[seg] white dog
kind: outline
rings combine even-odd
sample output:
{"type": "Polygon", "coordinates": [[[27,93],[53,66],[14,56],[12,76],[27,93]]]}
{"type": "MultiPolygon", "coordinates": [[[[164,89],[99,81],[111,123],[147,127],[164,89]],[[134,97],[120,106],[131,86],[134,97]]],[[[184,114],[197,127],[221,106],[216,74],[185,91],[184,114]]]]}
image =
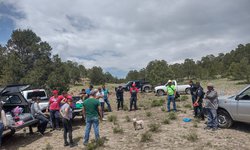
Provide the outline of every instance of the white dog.
{"type": "Polygon", "coordinates": [[[136,118],[133,118],[133,123],[135,130],[138,130],[143,129],[144,122],[142,121],[144,120],[138,120],[138,122],[136,118]],[[139,125],[140,128],[138,128],[139,125]]]}

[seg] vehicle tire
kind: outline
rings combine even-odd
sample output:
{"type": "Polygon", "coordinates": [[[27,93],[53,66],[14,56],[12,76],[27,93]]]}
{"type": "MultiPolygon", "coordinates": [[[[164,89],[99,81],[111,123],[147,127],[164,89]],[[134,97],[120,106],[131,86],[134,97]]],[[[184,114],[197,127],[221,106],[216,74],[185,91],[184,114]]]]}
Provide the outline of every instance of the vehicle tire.
{"type": "Polygon", "coordinates": [[[163,96],[164,95],[164,91],[162,90],[158,90],[157,93],[158,96],[163,96]]]}
{"type": "Polygon", "coordinates": [[[191,94],[190,89],[188,88],[186,88],[185,91],[186,94],[191,94]]]}
{"type": "Polygon", "coordinates": [[[226,110],[219,109],[217,113],[219,115],[217,116],[218,118],[219,127],[224,128],[230,128],[233,123],[233,121],[231,117],[228,113],[229,112],[224,111],[226,110]]]}
{"type": "Polygon", "coordinates": [[[150,89],[147,85],[146,88],[145,86],[143,90],[145,91],[143,92],[149,93],[150,89]]]}

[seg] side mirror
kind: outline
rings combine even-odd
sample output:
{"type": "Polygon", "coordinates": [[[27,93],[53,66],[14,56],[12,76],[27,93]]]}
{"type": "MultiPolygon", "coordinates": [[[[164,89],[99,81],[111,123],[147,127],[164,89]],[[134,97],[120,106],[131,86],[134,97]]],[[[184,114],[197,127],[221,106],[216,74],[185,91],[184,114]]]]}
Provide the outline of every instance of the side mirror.
{"type": "Polygon", "coordinates": [[[238,94],[237,96],[236,94],[235,100],[239,100],[240,99],[238,94]]]}

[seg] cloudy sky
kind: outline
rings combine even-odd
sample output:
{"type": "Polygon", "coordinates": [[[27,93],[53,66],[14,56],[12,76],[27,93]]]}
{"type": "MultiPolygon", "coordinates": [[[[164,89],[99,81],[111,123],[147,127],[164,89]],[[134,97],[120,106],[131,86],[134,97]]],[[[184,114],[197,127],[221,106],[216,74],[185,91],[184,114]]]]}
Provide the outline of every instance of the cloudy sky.
{"type": "Polygon", "coordinates": [[[170,63],[182,62],[186,58],[191,58],[196,60],[208,54],[217,54],[221,52],[227,52],[235,48],[240,43],[244,44],[250,42],[250,0],[211,0],[207,1],[199,0],[119,0],[33,0],[0,0],[0,42],[3,46],[9,38],[13,29],[32,29],[43,41],[47,41],[53,48],[53,54],[58,54],[65,60],[72,60],[84,65],[88,68],[95,66],[100,66],[106,71],[110,71],[114,76],[123,77],[130,69],[140,69],[146,66],[149,61],[157,59],[163,59],[170,63]]]}

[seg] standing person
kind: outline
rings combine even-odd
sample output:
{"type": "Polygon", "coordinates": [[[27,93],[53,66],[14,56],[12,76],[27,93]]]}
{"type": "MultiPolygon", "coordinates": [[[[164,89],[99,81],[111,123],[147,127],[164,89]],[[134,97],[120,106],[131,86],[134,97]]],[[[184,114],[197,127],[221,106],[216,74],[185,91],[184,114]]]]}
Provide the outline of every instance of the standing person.
{"type": "Polygon", "coordinates": [[[190,92],[192,100],[192,106],[194,104],[196,100],[196,95],[195,97],[197,88],[196,86],[191,79],[189,83],[190,87],[190,92]]]}
{"type": "Polygon", "coordinates": [[[174,112],[176,112],[177,111],[176,106],[175,98],[176,94],[176,89],[175,85],[173,85],[171,80],[169,80],[167,84],[167,101],[168,99],[167,106],[167,111],[170,112],[170,104],[172,100],[174,112]]]}
{"type": "Polygon", "coordinates": [[[110,95],[109,91],[105,86],[104,84],[102,87],[102,89],[104,93],[104,102],[107,104],[109,112],[112,112],[111,106],[109,100],[109,93],[110,95]]]}
{"type": "Polygon", "coordinates": [[[61,98],[58,97],[58,92],[59,91],[55,90],[51,93],[53,93],[53,96],[50,98],[49,103],[50,117],[52,125],[52,129],[55,130],[55,129],[59,130],[59,125],[60,113],[59,115],[60,106],[61,98]]]}
{"type": "Polygon", "coordinates": [[[104,90],[103,92],[101,86],[100,88],[99,86],[98,91],[96,94],[96,99],[100,99],[99,100],[101,106],[102,112],[101,110],[102,114],[101,113],[103,120],[105,120],[104,117],[104,90]]]}
{"type": "Polygon", "coordinates": [[[92,91],[89,98],[83,102],[83,114],[85,119],[86,117],[86,122],[85,133],[84,140],[83,144],[86,145],[88,144],[90,131],[91,130],[91,126],[93,125],[95,136],[96,141],[100,138],[99,133],[99,117],[100,115],[100,120],[102,120],[102,114],[99,100],[95,99],[96,93],[96,91],[92,91]]]}
{"type": "Polygon", "coordinates": [[[203,89],[200,84],[200,82],[196,82],[197,89],[195,95],[195,101],[193,105],[194,107],[194,117],[201,118],[199,119],[203,120],[205,119],[203,109],[202,103],[203,103],[204,94],[205,94],[203,89]]]}
{"type": "Polygon", "coordinates": [[[41,99],[39,98],[41,97],[34,97],[33,99],[32,97],[31,113],[35,118],[39,120],[38,127],[38,132],[40,132],[40,134],[44,135],[44,133],[46,129],[47,125],[49,121],[43,113],[40,108],[39,104],[41,99]]]}
{"type": "Polygon", "coordinates": [[[86,89],[86,94],[87,94],[86,98],[88,98],[93,88],[93,85],[90,85],[88,89],[86,89]]]}
{"type": "Polygon", "coordinates": [[[86,90],[84,89],[82,89],[80,95],[81,95],[81,99],[84,100],[88,99],[87,98],[86,90]]]}
{"type": "Polygon", "coordinates": [[[212,129],[214,131],[218,129],[218,120],[217,116],[218,102],[218,95],[216,91],[215,92],[214,87],[212,83],[208,83],[207,86],[207,90],[208,90],[206,94],[205,95],[205,106],[207,113],[208,122],[207,123],[207,127],[204,128],[206,129],[212,129]]]}
{"type": "Polygon", "coordinates": [[[137,84],[133,83],[131,88],[130,89],[131,98],[130,99],[130,111],[132,111],[132,107],[134,104],[134,110],[137,110],[137,97],[138,99],[137,95],[139,91],[136,87],[136,85],[137,84]]]}
{"type": "Polygon", "coordinates": [[[117,109],[119,112],[120,106],[123,111],[123,100],[124,102],[123,95],[123,91],[124,93],[122,86],[119,86],[116,90],[117,104],[117,109]]]}
{"type": "Polygon", "coordinates": [[[66,146],[70,145],[70,147],[76,146],[75,145],[74,141],[73,143],[72,132],[72,107],[71,109],[72,102],[72,98],[73,97],[69,96],[68,95],[66,103],[63,104],[60,110],[60,113],[62,117],[62,119],[64,131],[63,138],[64,136],[64,146],[66,146]],[[69,138],[69,144],[67,138],[69,138]]]}
{"type": "Polygon", "coordinates": [[[2,135],[5,128],[7,128],[7,120],[5,112],[2,107],[3,107],[3,105],[1,101],[0,102],[0,114],[1,112],[0,117],[0,147],[1,149],[2,141],[2,135]]]}

